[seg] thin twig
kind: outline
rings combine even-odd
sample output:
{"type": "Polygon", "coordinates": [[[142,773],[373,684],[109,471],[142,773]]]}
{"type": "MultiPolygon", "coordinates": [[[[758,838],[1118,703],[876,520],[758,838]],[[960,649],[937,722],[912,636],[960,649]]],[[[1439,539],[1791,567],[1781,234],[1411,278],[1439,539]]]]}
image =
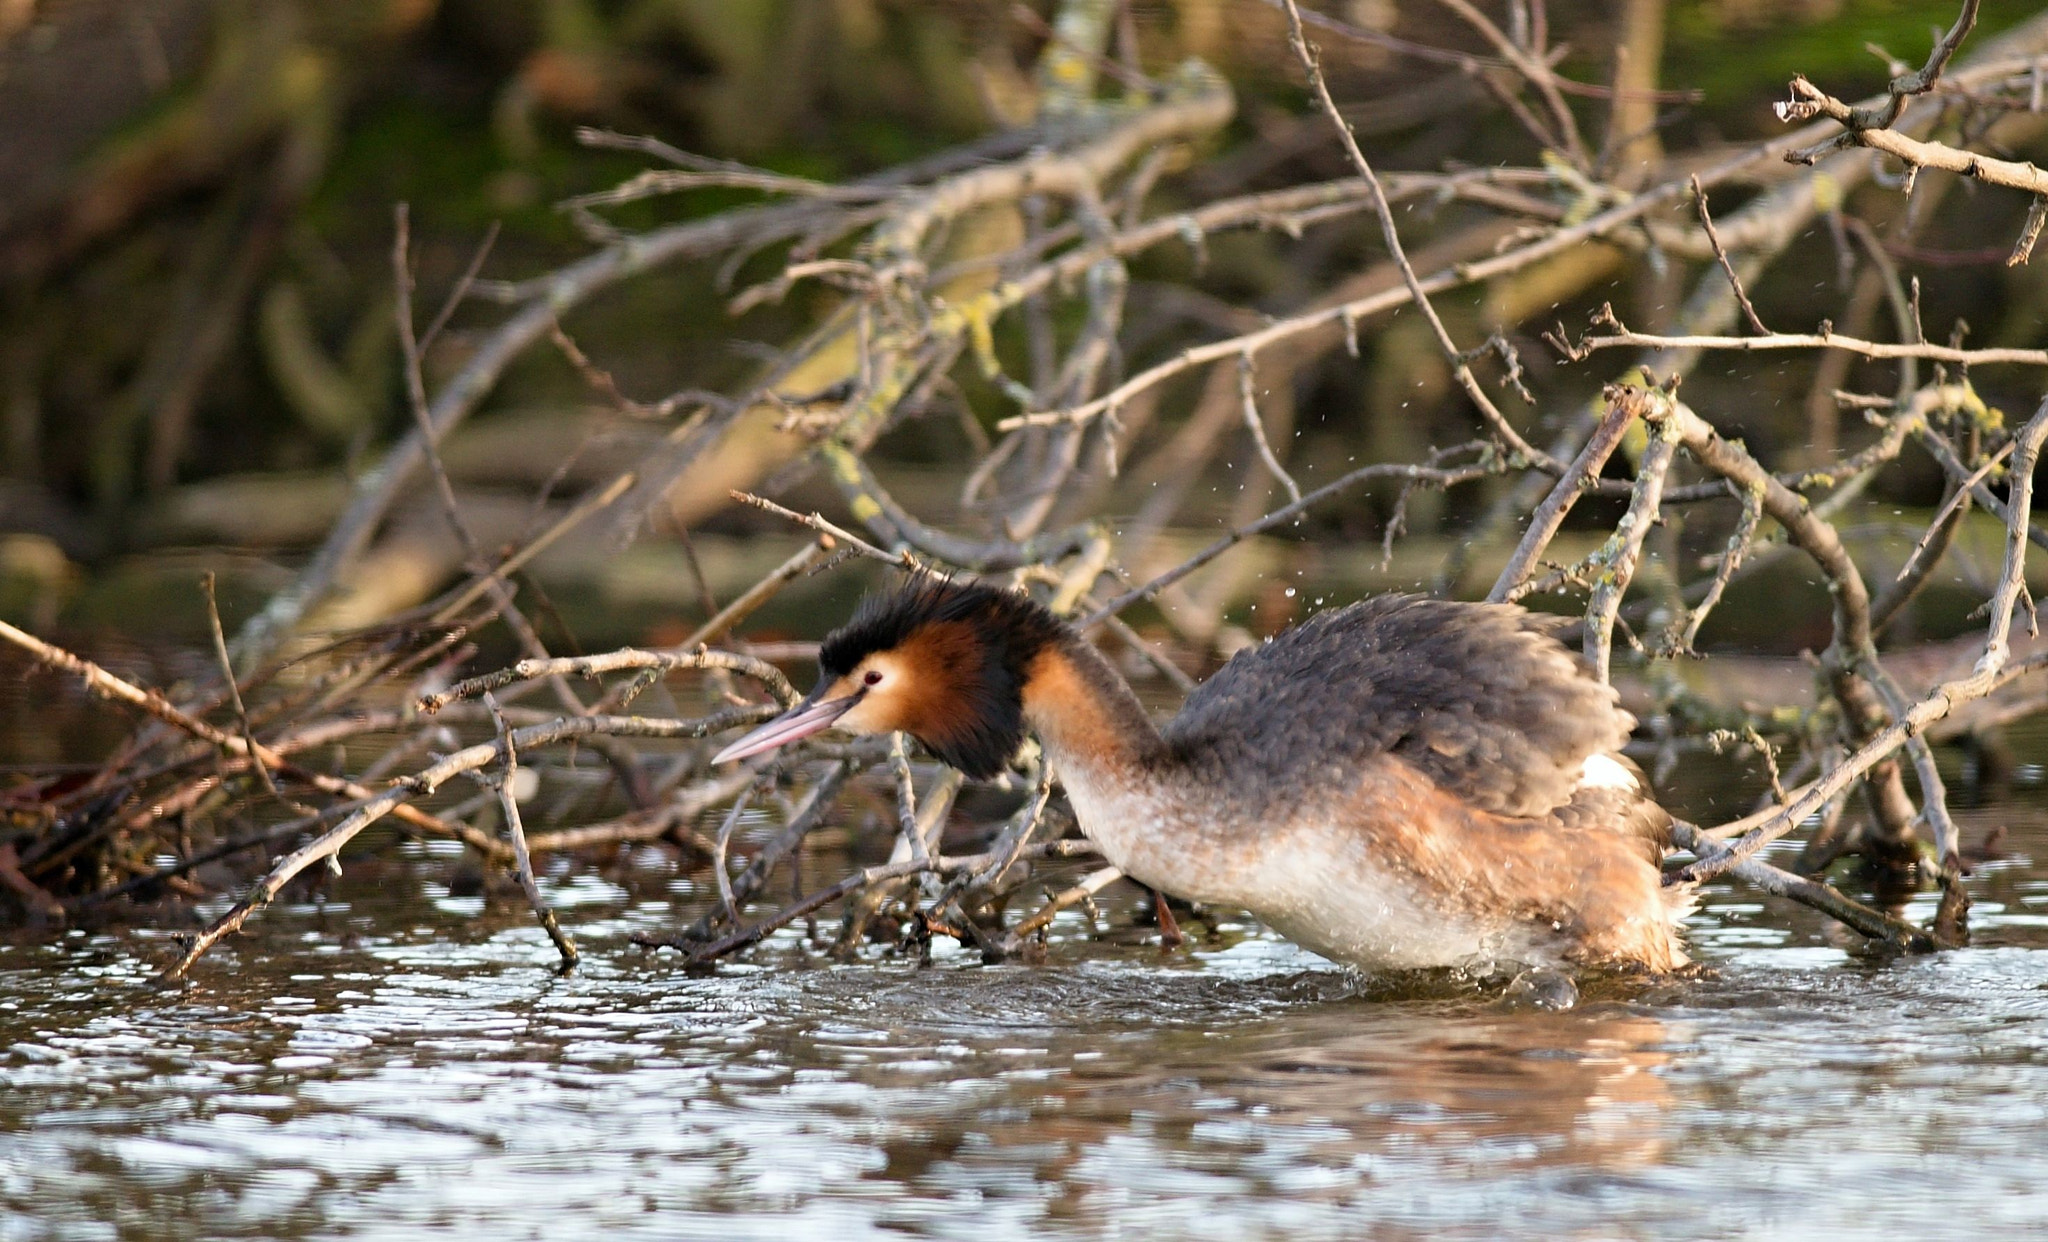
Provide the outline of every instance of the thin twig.
{"type": "Polygon", "coordinates": [[[727,921],[736,924],[738,919],[738,905],[727,862],[731,837],[760,784],[758,779],[747,786],[733,804],[722,822],[714,843],[714,851],[711,862],[720,900],[720,907],[727,921]]]}
{"type": "Polygon", "coordinates": [[[561,929],[556,915],[541,893],[532,864],[517,795],[519,767],[516,743],[511,729],[494,697],[487,693],[483,698],[495,721],[504,764],[498,785],[502,811],[514,852],[516,876],[545,932],[558,950],[564,970],[573,969],[578,963],[579,953],[572,939],[561,929]]]}
{"type": "Polygon", "coordinates": [[[486,230],[463,273],[449,293],[438,313],[418,339],[416,352],[424,358],[461,304],[475,286],[483,265],[492,251],[501,231],[501,222],[493,221],[486,230]]]}
{"type": "Polygon", "coordinates": [[[1588,440],[1532,516],[1528,528],[1487,595],[1488,602],[1505,602],[1520,598],[1520,588],[1533,571],[1580,495],[1596,480],[1609,457],[1620,444],[1641,409],[1637,402],[1617,401],[1611,394],[1606,401],[1607,409],[1588,440]]]}
{"type": "MultiPolygon", "coordinates": [[[[1622,599],[1632,581],[1644,539],[1658,519],[1665,479],[1681,436],[1676,420],[1651,407],[1642,414],[1650,429],[1649,443],[1638,468],[1635,495],[1610,539],[1595,557],[1600,570],[1587,604],[1584,651],[1600,682],[1609,681],[1613,625],[1622,599]]],[[[1638,401],[1634,390],[1625,389],[1609,398],[1615,404],[1638,401]]]]}
{"type": "Polygon", "coordinates": [[[1258,409],[1254,388],[1254,361],[1248,352],[1240,359],[1239,384],[1242,416],[1259,455],[1268,470],[1282,485],[1292,502],[1301,502],[1302,494],[1296,482],[1281,464],[1268,440],[1263,422],[1258,409]]]}
{"type": "Polygon", "coordinates": [[[507,668],[459,682],[447,689],[421,697],[416,705],[421,712],[431,714],[449,704],[519,683],[557,676],[595,677],[605,673],[631,669],[648,669],[668,672],[683,669],[720,669],[741,674],[762,683],[787,708],[801,697],[778,667],[751,656],[719,651],[654,652],[629,648],[593,656],[522,660],[507,668]]]}
{"type": "Polygon", "coordinates": [[[1609,309],[1595,317],[1596,325],[1611,325],[1615,330],[1597,335],[1588,334],[1571,343],[1554,336],[1551,341],[1572,361],[1581,360],[1600,350],[1617,347],[1656,350],[1701,350],[1743,352],[1811,349],[1839,349],[1874,359],[1914,358],[1975,368],[2007,365],[2048,367],[2048,350],[2019,348],[1966,349],[1924,342],[1908,343],[1875,342],[1828,332],[1813,334],[1777,333],[1755,337],[1734,337],[1718,335],[1663,335],[1631,331],[1622,326],[1609,309]]]}
{"type": "MultiPolygon", "coordinates": [[[[821,824],[853,770],[849,762],[834,763],[810,789],[804,801],[790,817],[785,828],[757,851],[749,865],[721,891],[721,911],[736,925],[739,908],[762,888],[775,867],[799,848],[804,838],[821,824]]],[[[712,916],[707,914],[683,934],[686,940],[708,940],[716,925],[712,916]]]]}
{"type": "Polygon", "coordinates": [[[1052,897],[1036,912],[1022,921],[1005,936],[1002,943],[1012,953],[1028,938],[1049,925],[1060,912],[1092,897],[1110,884],[1123,877],[1124,873],[1113,865],[1091,872],[1080,881],[1052,897]]]}
{"type": "Polygon", "coordinates": [[[1743,287],[1740,277],[1730,260],[1709,212],[1707,196],[1696,174],[1690,180],[1697,215],[1718,263],[1727,277],[1735,297],[1747,321],[1758,336],[1769,336],[1769,331],[1761,320],[1743,287]]]}
{"type": "MultiPolygon", "coordinates": [[[[210,633],[245,746],[245,753],[253,753],[255,749],[255,736],[228,649],[218,608],[215,574],[208,570],[200,580],[207,605],[210,633]]],[[[265,789],[272,797],[282,799],[267,764],[257,763],[252,765],[265,789]]],[[[294,808],[309,814],[308,808],[294,808]]]]}
{"type": "Polygon", "coordinates": [[[1496,473],[1501,467],[1497,462],[1453,468],[1440,468],[1402,464],[1379,464],[1359,468],[1318,489],[1304,494],[1301,499],[1238,527],[1172,569],[1138,587],[1121,594],[1076,622],[1078,628],[1089,629],[1142,599],[1146,599],[1171,586],[1246,539],[1292,520],[1295,516],[1322,501],[1369,480],[1392,479],[1422,483],[1444,489],[1496,473]]]}
{"type": "Polygon", "coordinates": [[[1763,512],[1761,488],[1751,488],[1740,491],[1742,505],[1740,515],[1716,566],[1716,571],[1704,597],[1691,611],[1684,623],[1674,647],[1680,653],[1694,653],[1698,634],[1742,564],[1756,538],[1763,512]]]}
{"type": "Polygon", "coordinates": [[[891,735],[889,757],[890,766],[894,775],[901,839],[913,859],[924,860],[930,855],[919,820],[912,772],[907,753],[905,734],[898,732],[891,735]]]}
{"type": "Polygon", "coordinates": [[[906,552],[888,552],[847,531],[816,513],[802,514],[753,493],[734,491],[731,497],[740,502],[787,519],[811,530],[858,555],[908,570],[919,571],[925,568],[906,552]]]}
{"type": "MultiPolygon", "coordinates": [[[[1358,145],[1354,133],[1331,96],[1314,52],[1306,41],[1296,0],[1284,0],[1290,27],[1290,41],[1307,76],[1316,99],[1337,132],[1347,156],[1364,181],[1387,248],[1411,300],[1424,317],[1455,378],[1482,415],[1487,427],[1514,453],[1529,461],[1543,461],[1552,473],[1562,474],[1565,469],[1515,431],[1470,370],[1464,352],[1456,345],[1429,298],[1429,292],[1408,259],[1382,184],[1358,145]]],[[[1583,166],[1583,156],[1569,112],[1546,86],[1547,69],[1531,80],[1553,101],[1567,142],[1583,166]]],[[[1477,26],[1492,28],[1463,0],[1442,0],[1477,26]]],[[[1525,73],[1537,72],[1518,60],[1525,73]]]]}
{"type": "Polygon", "coordinates": [[[1942,560],[1969,511],[1973,490],[2012,449],[2013,443],[2008,440],[1967,479],[1959,482],[1951,480],[1950,493],[1894,578],[1872,603],[1872,632],[1881,634],[1913,598],[1942,560]]]}
{"type": "Polygon", "coordinates": [[[481,571],[485,562],[481,549],[464,519],[451,482],[441,459],[423,372],[421,348],[414,334],[412,294],[413,286],[409,252],[409,205],[402,201],[394,206],[394,237],[392,253],[397,325],[402,351],[403,370],[409,407],[421,436],[423,451],[447,520],[463,546],[470,569],[481,571]]]}

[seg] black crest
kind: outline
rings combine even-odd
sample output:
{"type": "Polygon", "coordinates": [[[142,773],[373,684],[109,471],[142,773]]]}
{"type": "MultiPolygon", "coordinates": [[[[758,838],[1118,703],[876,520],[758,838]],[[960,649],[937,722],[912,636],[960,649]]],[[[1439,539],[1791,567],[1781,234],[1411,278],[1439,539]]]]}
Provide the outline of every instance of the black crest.
{"type": "Polygon", "coordinates": [[[928,697],[911,732],[937,757],[977,780],[999,773],[1023,741],[1022,688],[1032,658],[1067,632],[1064,624],[1043,606],[1020,593],[976,582],[921,575],[894,592],[867,597],[846,624],[828,636],[821,645],[819,661],[826,680],[846,675],[871,653],[900,650],[912,659],[928,697]]]}

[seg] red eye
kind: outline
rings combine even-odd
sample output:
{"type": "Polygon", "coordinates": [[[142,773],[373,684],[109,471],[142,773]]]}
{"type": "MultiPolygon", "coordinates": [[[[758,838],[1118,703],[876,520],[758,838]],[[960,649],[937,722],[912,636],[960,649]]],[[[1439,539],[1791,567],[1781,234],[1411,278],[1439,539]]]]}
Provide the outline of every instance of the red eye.
{"type": "Polygon", "coordinates": [[[865,673],[864,680],[865,685],[872,686],[879,684],[883,679],[883,674],[879,671],[871,670],[865,673]]]}

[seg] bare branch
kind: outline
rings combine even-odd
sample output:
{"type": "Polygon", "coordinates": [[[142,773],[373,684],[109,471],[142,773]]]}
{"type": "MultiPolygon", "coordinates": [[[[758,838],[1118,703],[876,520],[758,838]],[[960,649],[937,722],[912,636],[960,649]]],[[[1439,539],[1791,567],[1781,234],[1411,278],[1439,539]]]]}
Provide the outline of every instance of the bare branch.
{"type": "Polygon", "coordinates": [[[1258,409],[1254,388],[1254,364],[1250,354],[1245,354],[1240,361],[1239,382],[1242,415],[1257,451],[1265,466],[1283,486],[1292,502],[1301,502],[1302,496],[1299,486],[1278,460],[1267,438],[1264,424],[1258,409]]]}
{"type": "Polygon", "coordinates": [[[517,748],[511,730],[495,699],[486,692],[483,699],[495,719],[500,748],[504,757],[501,777],[498,783],[502,812],[514,852],[516,876],[545,932],[558,950],[564,970],[571,969],[578,963],[579,953],[572,939],[561,929],[556,915],[541,893],[533,869],[518,799],[519,775],[517,748]]]}
{"type": "Polygon", "coordinates": [[[1874,342],[1827,332],[1815,334],[1774,333],[1755,337],[1707,335],[1666,336],[1631,331],[1621,324],[1609,307],[1595,314],[1594,325],[1613,329],[1598,335],[1589,334],[1570,344],[1553,335],[1552,340],[1569,359],[1579,361],[1600,350],[1618,347],[1659,350],[1703,350],[1741,352],[1812,349],[1839,349],[1874,359],[1915,358],[1972,367],[2008,365],[2048,366],[2048,350],[2015,348],[1966,349],[1923,342],[1905,343],[1874,342]]]}
{"type": "Polygon", "coordinates": [[[1754,308],[1728,255],[1708,210],[1707,196],[1696,175],[1690,181],[1697,215],[1715,256],[1728,279],[1732,290],[1747,321],[1758,336],[1770,335],[1754,308]]]}
{"type": "Polygon", "coordinates": [[[1532,516],[1527,530],[1487,596],[1488,602],[1507,602],[1521,597],[1521,588],[1581,494],[1589,488],[1640,412],[1640,403],[1616,400],[1614,391],[1607,396],[1607,410],[1587,442],[1532,516]]]}
{"type": "Polygon", "coordinates": [[[1585,654],[1602,683],[1609,680],[1613,624],[1622,599],[1632,579],[1645,536],[1658,519],[1665,479],[1681,436],[1676,418],[1669,417],[1660,404],[1643,406],[1636,391],[1624,389],[1609,396],[1611,405],[1636,404],[1649,428],[1649,443],[1638,466],[1635,496],[1615,531],[1594,559],[1600,571],[1588,601],[1584,641],[1585,654]]]}
{"type": "Polygon", "coordinates": [[[2048,401],[2044,404],[2014,438],[2012,510],[2007,522],[2007,548],[2004,568],[1991,602],[1991,619],[1982,656],[1969,676],[1939,684],[1861,746],[1826,777],[1736,840],[1724,856],[1698,861],[1666,878],[1668,883],[1692,882],[1718,874],[1783,835],[1837,792],[1961,704],[1983,696],[2026,673],[2048,665],[2048,653],[2015,664],[2010,662],[2009,636],[2012,612],[2024,581],[2026,530],[2032,507],[2032,475],[2044,438],[2048,438],[2048,401]]]}

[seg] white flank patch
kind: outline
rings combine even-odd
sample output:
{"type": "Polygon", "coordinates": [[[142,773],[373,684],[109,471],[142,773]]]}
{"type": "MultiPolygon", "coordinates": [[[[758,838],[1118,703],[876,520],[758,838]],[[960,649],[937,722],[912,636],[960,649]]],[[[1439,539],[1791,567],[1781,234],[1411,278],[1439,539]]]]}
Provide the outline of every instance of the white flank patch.
{"type": "Polygon", "coordinates": [[[1580,787],[1612,788],[1633,791],[1640,787],[1633,773],[1624,765],[1609,755],[1595,754],[1588,757],[1584,762],[1580,787]]]}

